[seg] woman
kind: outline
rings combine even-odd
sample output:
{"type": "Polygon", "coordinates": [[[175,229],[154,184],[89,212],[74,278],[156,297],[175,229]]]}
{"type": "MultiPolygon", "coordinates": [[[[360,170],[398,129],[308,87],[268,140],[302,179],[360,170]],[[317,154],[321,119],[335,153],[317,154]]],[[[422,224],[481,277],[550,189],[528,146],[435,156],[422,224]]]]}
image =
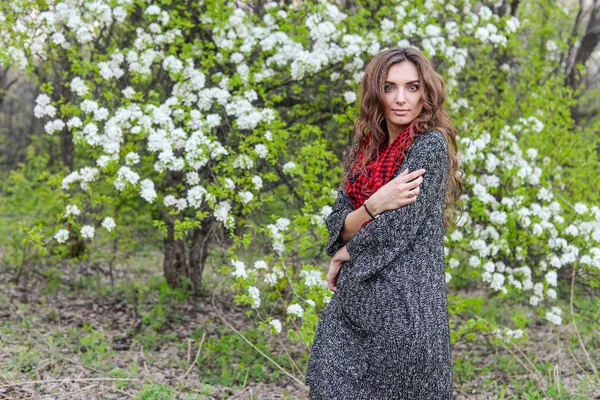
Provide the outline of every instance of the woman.
{"type": "Polygon", "coordinates": [[[309,399],[361,399],[378,400],[401,399],[451,399],[453,380],[447,305],[444,259],[444,229],[449,223],[454,205],[462,192],[462,181],[457,175],[458,163],[456,131],[443,107],[446,96],[444,82],[427,60],[417,49],[396,47],[379,53],[368,65],[361,83],[361,110],[354,126],[353,143],[345,163],[345,171],[334,208],[325,221],[330,235],[326,250],[332,258],[328,275],[329,287],[334,293],[319,322],[309,361],[306,381],[310,388],[309,399]]]}

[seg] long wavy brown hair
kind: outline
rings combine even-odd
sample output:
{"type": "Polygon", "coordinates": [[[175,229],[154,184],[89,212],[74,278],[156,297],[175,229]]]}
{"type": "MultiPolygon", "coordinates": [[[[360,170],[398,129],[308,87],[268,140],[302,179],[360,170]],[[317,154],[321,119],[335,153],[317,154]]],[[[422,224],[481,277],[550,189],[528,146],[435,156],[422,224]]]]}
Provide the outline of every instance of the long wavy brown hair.
{"type": "Polygon", "coordinates": [[[423,108],[421,112],[410,124],[415,137],[421,134],[434,130],[439,130],[444,134],[449,146],[449,181],[445,199],[444,222],[445,227],[456,222],[455,217],[456,205],[460,206],[460,216],[463,210],[459,200],[463,190],[463,184],[462,179],[463,171],[459,170],[459,159],[456,138],[456,130],[443,106],[446,99],[446,85],[442,78],[433,68],[425,56],[417,49],[413,47],[394,47],[381,52],[373,58],[366,68],[360,87],[360,115],[354,122],[352,143],[344,159],[344,171],[340,179],[341,185],[345,185],[350,177],[359,152],[364,143],[367,132],[371,132],[371,137],[364,149],[364,157],[359,172],[366,175],[366,166],[375,151],[377,158],[380,146],[387,138],[387,125],[385,117],[384,84],[390,67],[395,64],[408,61],[413,63],[418,71],[419,77],[424,87],[423,108]]]}

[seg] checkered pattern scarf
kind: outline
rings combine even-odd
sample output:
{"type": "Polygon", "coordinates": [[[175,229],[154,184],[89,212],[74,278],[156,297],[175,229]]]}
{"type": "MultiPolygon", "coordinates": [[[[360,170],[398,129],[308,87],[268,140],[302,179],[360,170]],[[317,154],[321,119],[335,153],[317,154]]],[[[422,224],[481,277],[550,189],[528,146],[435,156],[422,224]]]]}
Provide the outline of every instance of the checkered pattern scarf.
{"type": "Polygon", "coordinates": [[[364,143],[357,156],[357,160],[353,168],[353,174],[346,183],[345,189],[349,199],[355,209],[361,207],[365,201],[380,188],[391,180],[397,168],[402,162],[405,152],[411,144],[413,140],[411,133],[410,124],[404,131],[399,134],[389,146],[385,140],[379,149],[379,157],[375,160],[376,154],[373,154],[371,160],[366,166],[367,174],[366,176],[357,171],[364,157],[363,151],[370,139],[370,132],[368,132],[365,138],[364,143]]]}

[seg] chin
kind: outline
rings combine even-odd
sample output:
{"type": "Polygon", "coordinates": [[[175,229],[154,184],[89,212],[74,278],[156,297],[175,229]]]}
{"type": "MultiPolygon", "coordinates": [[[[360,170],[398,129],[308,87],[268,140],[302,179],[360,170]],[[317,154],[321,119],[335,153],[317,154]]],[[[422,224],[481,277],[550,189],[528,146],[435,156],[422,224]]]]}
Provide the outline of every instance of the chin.
{"type": "Polygon", "coordinates": [[[405,125],[411,122],[413,118],[409,115],[402,117],[394,116],[396,117],[391,120],[397,125],[405,125]]]}

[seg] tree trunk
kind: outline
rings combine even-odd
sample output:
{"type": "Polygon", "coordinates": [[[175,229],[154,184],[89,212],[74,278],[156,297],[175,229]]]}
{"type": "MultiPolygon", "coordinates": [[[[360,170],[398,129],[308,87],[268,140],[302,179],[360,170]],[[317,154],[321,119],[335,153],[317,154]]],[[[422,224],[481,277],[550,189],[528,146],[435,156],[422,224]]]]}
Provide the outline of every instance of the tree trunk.
{"type": "MultiPolygon", "coordinates": [[[[600,41],[600,0],[595,0],[591,6],[590,17],[585,31],[581,39],[579,48],[571,47],[568,52],[567,63],[565,74],[565,84],[577,91],[584,79],[585,72],[580,72],[576,66],[580,64],[585,66],[600,41]]],[[[571,114],[576,126],[581,126],[583,114],[580,108],[582,106],[578,103],[571,108],[571,114]]],[[[575,22],[572,35],[576,35],[583,18],[583,2],[580,2],[580,9],[575,22]]],[[[582,92],[577,92],[576,97],[578,98],[582,96],[582,92]]]]}
{"type": "Polygon", "coordinates": [[[185,239],[174,240],[173,235],[173,226],[169,224],[168,231],[168,235],[165,241],[165,256],[163,266],[165,277],[170,286],[174,288],[181,287],[182,281],[181,277],[189,278],[193,286],[192,288],[195,293],[199,293],[202,287],[202,275],[205,263],[208,256],[209,237],[211,229],[210,225],[201,229],[194,229],[188,250],[185,245],[185,239]]]}
{"type": "Polygon", "coordinates": [[[174,238],[174,226],[170,223],[166,226],[168,227],[167,236],[165,239],[165,250],[163,268],[166,280],[171,287],[176,288],[181,286],[181,277],[188,277],[186,265],[185,248],[185,244],[182,239],[176,240],[174,238]]]}
{"type": "Polygon", "coordinates": [[[200,229],[195,229],[193,233],[192,241],[189,252],[189,265],[190,277],[192,281],[194,292],[199,293],[202,286],[202,275],[206,259],[208,255],[208,250],[210,229],[210,225],[208,228],[200,229]]]}

